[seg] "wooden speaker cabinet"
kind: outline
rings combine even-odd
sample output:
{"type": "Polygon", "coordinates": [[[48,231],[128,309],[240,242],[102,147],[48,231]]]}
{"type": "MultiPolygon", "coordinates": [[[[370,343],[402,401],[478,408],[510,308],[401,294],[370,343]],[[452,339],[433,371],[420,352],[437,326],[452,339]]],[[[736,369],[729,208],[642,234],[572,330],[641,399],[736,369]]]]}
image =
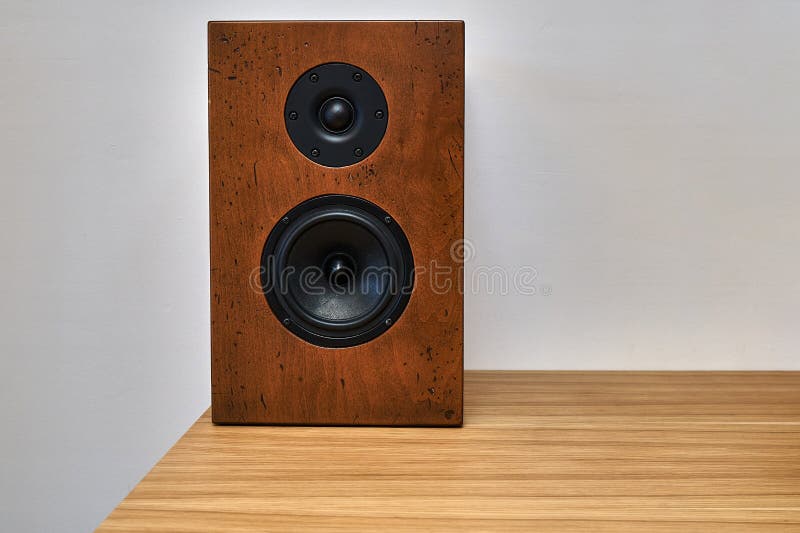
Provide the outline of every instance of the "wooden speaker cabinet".
{"type": "Polygon", "coordinates": [[[413,425],[454,426],[462,425],[463,381],[463,271],[458,247],[463,246],[464,28],[462,21],[285,22],[212,22],[208,24],[212,390],[213,422],[227,424],[413,425]]]}

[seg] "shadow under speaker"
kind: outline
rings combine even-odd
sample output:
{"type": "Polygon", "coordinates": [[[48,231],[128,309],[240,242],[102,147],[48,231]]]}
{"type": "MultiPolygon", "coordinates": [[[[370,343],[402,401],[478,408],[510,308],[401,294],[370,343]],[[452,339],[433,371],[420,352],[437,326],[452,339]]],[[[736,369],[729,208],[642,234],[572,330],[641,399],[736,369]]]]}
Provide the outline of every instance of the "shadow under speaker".
{"type": "Polygon", "coordinates": [[[212,416],[216,424],[403,425],[462,425],[463,416],[463,263],[463,190],[464,30],[462,21],[408,21],[400,22],[210,22],[208,27],[211,289],[212,416]]]}

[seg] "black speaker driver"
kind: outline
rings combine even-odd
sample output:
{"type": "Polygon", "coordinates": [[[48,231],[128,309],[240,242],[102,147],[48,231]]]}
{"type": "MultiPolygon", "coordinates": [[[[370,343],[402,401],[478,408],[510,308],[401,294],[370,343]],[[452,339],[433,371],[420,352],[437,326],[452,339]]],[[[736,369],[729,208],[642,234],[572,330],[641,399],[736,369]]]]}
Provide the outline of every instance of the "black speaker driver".
{"type": "Polygon", "coordinates": [[[295,147],[308,158],[321,165],[329,167],[341,167],[355,164],[369,156],[380,144],[385,134],[388,122],[388,108],[385,96],[378,82],[362,68],[346,63],[325,63],[310,69],[297,79],[287,95],[284,111],[286,129],[295,147]]]}
{"type": "Polygon", "coordinates": [[[409,301],[414,281],[413,258],[407,237],[395,220],[380,207],[362,198],[343,195],[324,195],[307,200],[286,213],[269,234],[262,253],[261,284],[268,303],[275,316],[294,334],[315,345],[329,347],[348,347],[364,343],[382,334],[397,321],[409,301]]]}

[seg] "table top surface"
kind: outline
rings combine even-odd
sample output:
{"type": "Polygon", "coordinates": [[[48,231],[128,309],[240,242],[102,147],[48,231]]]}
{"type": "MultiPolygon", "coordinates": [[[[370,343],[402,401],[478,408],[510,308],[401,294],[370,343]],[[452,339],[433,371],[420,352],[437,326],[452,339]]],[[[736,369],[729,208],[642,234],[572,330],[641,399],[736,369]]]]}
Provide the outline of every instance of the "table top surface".
{"type": "Polygon", "coordinates": [[[460,428],[214,426],[207,411],[99,527],[98,531],[352,531],[369,530],[410,531],[800,531],[800,372],[479,372],[465,374],[465,424],[460,428]]]}

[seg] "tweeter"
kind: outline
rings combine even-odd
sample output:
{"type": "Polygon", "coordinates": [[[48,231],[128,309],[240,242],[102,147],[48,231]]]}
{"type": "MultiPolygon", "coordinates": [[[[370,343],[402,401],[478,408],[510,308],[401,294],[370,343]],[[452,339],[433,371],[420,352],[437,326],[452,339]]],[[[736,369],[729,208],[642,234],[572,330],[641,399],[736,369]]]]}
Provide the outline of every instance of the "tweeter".
{"type": "Polygon", "coordinates": [[[381,143],[388,124],[388,107],[382,88],[366,70],[347,63],[328,63],[313,67],[299,76],[289,92],[285,107],[285,119],[286,129],[296,148],[304,155],[320,165],[331,167],[341,167],[355,164],[372,153],[381,143]]]}

